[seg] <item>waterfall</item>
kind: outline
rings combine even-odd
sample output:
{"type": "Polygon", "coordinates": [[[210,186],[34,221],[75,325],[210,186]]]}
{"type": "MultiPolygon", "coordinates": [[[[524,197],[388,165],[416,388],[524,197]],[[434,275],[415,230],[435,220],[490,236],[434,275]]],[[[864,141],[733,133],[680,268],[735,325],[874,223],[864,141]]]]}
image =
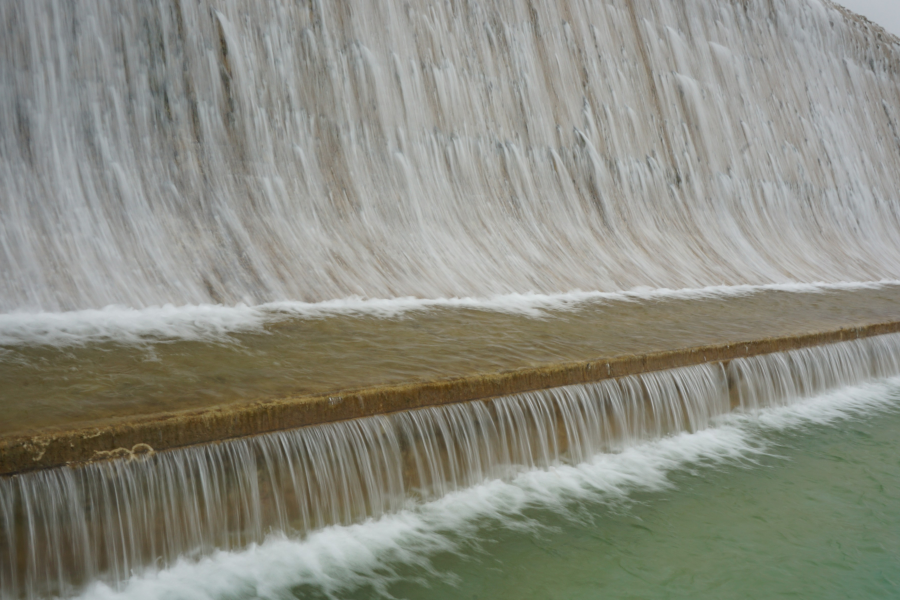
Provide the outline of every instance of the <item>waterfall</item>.
{"type": "MultiPolygon", "coordinates": [[[[4,0],[0,9],[0,359],[23,371],[10,347],[23,347],[49,365],[42,348],[93,345],[89,352],[114,353],[118,343],[191,339],[225,344],[222,332],[258,330],[289,303],[298,314],[384,314],[435,307],[518,305],[520,310],[621,293],[622,302],[673,294],[700,297],[713,285],[721,296],[763,289],[863,289],[871,282],[900,278],[900,40],[826,0],[323,1],[319,0],[4,0]]],[[[294,536],[394,513],[481,483],[622,451],[640,441],[706,429],[731,410],[749,413],[871,379],[900,375],[900,334],[278,432],[103,462],[0,477],[0,599],[71,596],[97,580],[117,587],[133,575],[257,543],[274,532],[294,536]]]]}
{"type": "Polygon", "coordinates": [[[570,2],[357,2],[209,0],[9,0],[0,11],[0,311],[59,311],[104,307],[327,300],[355,295],[369,298],[486,296],[491,294],[797,282],[878,280],[900,276],[900,79],[900,41],[824,0],[582,0],[570,2]]]}
{"type": "Polygon", "coordinates": [[[634,376],[501,398],[398,413],[165,452],[129,461],[120,460],[0,478],[0,598],[67,595],[97,578],[115,584],[144,569],[165,567],[178,559],[195,559],[218,549],[233,549],[261,541],[272,531],[300,535],[329,525],[351,523],[378,516],[495,478],[507,478],[521,470],[582,462],[601,452],[617,452],[636,442],[677,432],[702,430],[732,409],[750,412],[872,379],[900,375],[900,334],[634,376]]]}

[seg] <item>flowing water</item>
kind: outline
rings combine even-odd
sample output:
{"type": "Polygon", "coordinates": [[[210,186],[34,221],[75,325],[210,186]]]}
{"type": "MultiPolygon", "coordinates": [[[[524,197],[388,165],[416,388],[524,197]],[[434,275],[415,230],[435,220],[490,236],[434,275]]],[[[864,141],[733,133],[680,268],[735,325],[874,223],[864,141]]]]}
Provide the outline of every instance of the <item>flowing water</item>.
{"type": "Polygon", "coordinates": [[[525,474],[509,483],[485,484],[408,513],[355,527],[330,529],[302,541],[274,537],[243,553],[221,553],[200,564],[182,563],[170,569],[135,578],[118,594],[100,585],[83,597],[103,599],[139,598],[248,599],[396,598],[434,600],[467,598],[580,599],[612,598],[767,599],[778,597],[823,598],[895,598],[900,592],[900,498],[897,493],[900,381],[860,387],[762,414],[758,418],[727,420],[716,429],[634,447],[618,455],[601,455],[583,465],[525,474]]]}
{"type": "Polygon", "coordinates": [[[900,279],[900,79],[900,41],[838,10],[827,0],[629,0],[546,2],[354,2],[214,0],[9,0],[0,5],[0,306],[3,312],[218,303],[332,300],[350,296],[443,298],[514,293],[776,283],[900,279]]]}
{"type": "MultiPolygon", "coordinates": [[[[0,2],[0,402],[0,435],[120,417],[378,384],[498,371],[555,362],[896,320],[900,247],[900,40],[824,0],[635,0],[336,2],[281,0],[8,0],[0,2]]],[[[758,582],[778,582],[777,569],[795,568],[783,540],[820,540],[805,556],[807,591],[834,579],[844,547],[872,577],[842,580],[856,595],[893,589],[896,523],[890,490],[877,487],[897,467],[843,430],[799,435],[794,457],[809,464],[809,486],[775,508],[779,532],[754,537],[752,508],[791,487],[790,475],[772,475],[772,487],[753,485],[767,473],[792,473],[764,450],[796,439],[772,423],[894,407],[900,363],[897,335],[838,345],[293,431],[113,462],[0,478],[0,597],[243,597],[498,594],[505,586],[540,595],[560,557],[584,548],[546,595],[578,596],[588,589],[638,589],[637,580],[730,592],[709,566],[677,567],[724,544],[735,583],[759,565],[758,582]],[[837,467],[823,479],[823,438],[834,435],[842,455],[859,456],[885,477],[837,467]],[[690,524],[710,523],[729,535],[725,509],[733,507],[745,530],[728,544],[690,524]],[[811,522],[854,524],[846,543],[786,514],[811,509],[811,522]],[[845,501],[851,488],[873,493],[869,521],[855,522],[845,501]],[[673,532],[654,554],[641,544],[667,527],[673,532]],[[875,380],[868,386],[809,401],[815,394],[875,380]],[[710,462],[721,465],[691,485],[691,472],[710,462]],[[585,577],[600,546],[606,561],[585,577]],[[655,557],[671,571],[651,571],[655,557]],[[678,488],[664,492],[668,472],[678,488]]],[[[889,450],[895,415],[867,428],[889,450]]]]}
{"type": "Polygon", "coordinates": [[[0,479],[0,538],[6,558],[0,565],[0,592],[7,597],[71,594],[91,582],[104,581],[119,588],[131,575],[201,557],[262,542],[269,533],[300,539],[326,527],[343,526],[371,518],[382,518],[472,487],[524,476],[520,473],[574,466],[623,453],[640,442],[682,432],[701,432],[735,408],[750,415],[766,407],[786,405],[831,389],[900,374],[900,335],[895,334],[825,346],[647,374],[502,398],[392,414],[162,453],[147,458],[44,471],[0,479]]]}
{"type": "Polygon", "coordinates": [[[285,304],[260,309],[209,307],[187,318],[180,311],[99,311],[74,315],[46,315],[32,322],[0,320],[0,406],[0,435],[89,426],[135,416],[239,404],[301,394],[329,394],[348,389],[492,373],[529,367],[798,334],[897,320],[900,315],[900,285],[881,284],[846,286],[792,286],[786,289],[729,288],[598,297],[594,294],[505,297],[440,306],[413,300],[343,303],[334,306],[285,304]]]}
{"type": "Polygon", "coordinates": [[[133,578],[119,592],[100,584],[79,596],[87,600],[230,599],[418,598],[432,600],[467,598],[581,599],[616,598],[766,599],[789,596],[808,598],[894,598],[900,590],[900,501],[897,491],[900,414],[900,380],[894,379],[839,391],[755,414],[724,419],[715,428],[633,446],[618,454],[599,455],[582,464],[524,473],[508,482],[492,481],[395,515],[349,527],[328,528],[301,540],[274,535],[261,544],[240,552],[220,552],[201,562],[186,561],[133,578]]]}

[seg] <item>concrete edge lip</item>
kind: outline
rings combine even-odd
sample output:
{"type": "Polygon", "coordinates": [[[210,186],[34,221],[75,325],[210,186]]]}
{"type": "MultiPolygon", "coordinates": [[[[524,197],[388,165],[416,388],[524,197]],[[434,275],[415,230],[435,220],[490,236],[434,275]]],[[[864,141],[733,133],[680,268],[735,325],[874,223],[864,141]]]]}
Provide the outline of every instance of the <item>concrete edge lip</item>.
{"type": "Polygon", "coordinates": [[[841,342],[861,338],[900,332],[900,320],[823,332],[753,340],[591,360],[434,381],[342,391],[321,395],[291,397],[250,404],[138,417],[132,421],[31,435],[11,435],[0,437],[0,476],[68,465],[72,466],[102,460],[134,457],[138,455],[302,427],[432,406],[478,400],[675,368],[841,342]]]}

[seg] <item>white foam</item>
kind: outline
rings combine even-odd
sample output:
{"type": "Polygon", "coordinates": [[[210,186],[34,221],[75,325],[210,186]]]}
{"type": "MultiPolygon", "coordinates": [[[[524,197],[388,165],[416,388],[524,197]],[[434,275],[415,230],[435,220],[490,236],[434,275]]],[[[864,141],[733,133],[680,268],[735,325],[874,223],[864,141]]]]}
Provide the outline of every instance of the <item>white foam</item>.
{"type": "Polygon", "coordinates": [[[438,552],[457,550],[457,541],[476,537],[478,524],[488,520],[510,527],[539,526],[522,517],[524,509],[536,507],[565,511],[582,500],[621,502],[635,492],[670,488],[669,474],[680,469],[749,462],[768,450],[760,431],[796,428],[811,424],[826,424],[895,407],[900,378],[835,391],[789,406],[765,410],[755,415],[727,415],[717,427],[691,434],[685,433],[631,447],[618,454],[601,454],[584,464],[524,472],[510,482],[492,481],[398,513],[357,525],[326,528],[299,541],[275,534],[261,544],[239,552],[220,552],[196,562],[184,560],[169,568],[133,577],[118,591],[98,582],[83,593],[82,598],[103,600],[177,598],[200,600],[241,597],[284,598],[289,590],[305,583],[333,596],[366,585],[380,591],[397,578],[396,567],[401,564],[434,573],[428,557],[438,552]]]}
{"type": "Polygon", "coordinates": [[[199,305],[179,306],[167,305],[140,309],[118,306],[110,306],[103,309],[64,312],[16,313],[0,314],[0,345],[8,346],[25,345],[49,345],[61,347],[96,342],[114,341],[127,344],[142,343],[155,339],[220,340],[230,333],[260,329],[269,317],[262,308],[243,305],[229,307],[218,305],[199,305]]]}
{"type": "Polygon", "coordinates": [[[64,312],[17,312],[0,314],[0,346],[47,345],[60,347],[109,341],[127,344],[145,343],[160,340],[224,341],[232,333],[261,330],[265,324],[288,318],[321,318],[347,316],[368,316],[380,318],[395,318],[410,312],[440,309],[465,309],[491,311],[537,318],[545,317],[548,311],[574,310],[586,302],[716,298],[744,296],[766,291],[780,291],[798,293],[818,293],[834,290],[878,289],[891,285],[900,285],[900,280],[884,280],[876,282],[803,283],[704,287],[696,289],[663,289],[641,288],[615,293],[576,290],[557,294],[524,293],[496,295],[484,298],[423,298],[405,297],[385,299],[354,297],[313,303],[285,301],[256,305],[239,304],[235,306],[211,305],[159,306],[140,309],[114,305],[107,308],[64,312]]]}

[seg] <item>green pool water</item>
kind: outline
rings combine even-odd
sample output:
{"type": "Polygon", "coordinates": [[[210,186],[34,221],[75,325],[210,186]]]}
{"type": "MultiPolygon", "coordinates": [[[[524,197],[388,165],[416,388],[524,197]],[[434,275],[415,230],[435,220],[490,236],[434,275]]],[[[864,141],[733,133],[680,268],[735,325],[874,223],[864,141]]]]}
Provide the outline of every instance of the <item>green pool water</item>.
{"type": "MultiPolygon", "coordinates": [[[[900,598],[900,413],[891,411],[827,425],[805,425],[789,430],[765,430],[749,424],[749,438],[766,453],[716,467],[689,465],[668,472],[669,490],[631,493],[626,499],[567,503],[562,507],[527,510],[515,525],[486,521],[464,538],[455,539],[459,549],[433,557],[434,574],[423,574],[421,566],[398,569],[398,580],[380,592],[366,584],[340,597],[355,598],[386,597],[436,599],[547,598],[571,599],[622,598],[900,598]]],[[[322,597],[313,584],[293,590],[297,598],[322,597]]]]}

